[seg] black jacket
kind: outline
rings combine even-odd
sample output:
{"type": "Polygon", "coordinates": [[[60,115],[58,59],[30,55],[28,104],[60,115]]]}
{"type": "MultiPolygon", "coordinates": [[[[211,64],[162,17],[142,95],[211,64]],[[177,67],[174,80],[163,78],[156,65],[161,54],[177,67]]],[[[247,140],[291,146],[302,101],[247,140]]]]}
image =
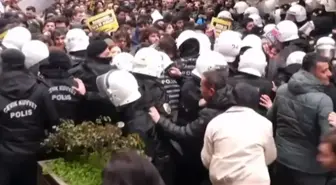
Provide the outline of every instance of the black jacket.
{"type": "Polygon", "coordinates": [[[85,96],[86,101],[82,101],[80,107],[80,111],[83,117],[80,119],[85,120],[89,120],[94,121],[98,118],[102,116],[106,116],[110,117],[112,122],[118,121],[119,120],[114,106],[110,102],[109,100],[101,96],[100,96],[98,88],[96,84],[96,78],[99,76],[108,72],[112,69],[114,69],[110,64],[111,58],[88,58],[85,62],[70,70],[69,69],[69,73],[73,76],[82,80],[86,88],[87,92],[85,96]]]}
{"type": "Polygon", "coordinates": [[[60,119],[67,120],[72,120],[76,123],[78,123],[80,116],[78,106],[80,104],[84,97],[76,93],[72,86],[77,86],[77,85],[72,76],[66,71],[61,70],[57,69],[44,69],[40,71],[44,78],[44,82],[48,85],[50,98],[54,103],[56,107],[60,119]]]}
{"type": "MultiPolygon", "coordinates": [[[[268,80],[261,77],[259,77],[247,74],[248,73],[243,73],[239,72],[233,77],[229,79],[229,83],[234,86],[239,83],[245,83],[249,84],[254,87],[258,90],[260,96],[259,97],[264,94],[268,95],[271,98],[273,98],[274,94],[272,90],[273,86],[272,82],[268,80]]],[[[255,105],[252,107],[257,107],[257,111],[256,109],[255,111],[265,116],[267,112],[267,109],[259,105],[259,99],[258,99],[252,102],[255,102],[255,105]]]]}
{"type": "Polygon", "coordinates": [[[126,134],[130,134],[134,133],[139,135],[145,144],[145,151],[146,155],[150,157],[151,161],[158,170],[163,179],[167,185],[171,185],[173,179],[172,177],[173,173],[171,153],[173,150],[172,146],[169,141],[155,125],[149,115],[147,111],[143,110],[143,106],[139,100],[135,102],[124,106],[119,109],[120,113],[121,121],[125,122],[125,126],[122,131],[126,134]]]}
{"type": "Polygon", "coordinates": [[[157,108],[160,113],[165,115],[170,116],[171,112],[171,110],[169,107],[169,98],[165,90],[163,85],[158,78],[153,77],[136,73],[133,73],[133,74],[137,81],[139,86],[139,90],[141,94],[141,99],[139,100],[141,107],[142,105],[142,110],[149,110],[149,108],[153,106],[157,108]]]}
{"type": "Polygon", "coordinates": [[[85,58],[86,54],[86,50],[83,51],[71,52],[70,52],[69,56],[71,60],[71,64],[72,68],[74,68],[78,66],[79,65],[80,65],[85,62],[86,56],[85,58]]]}
{"type": "Polygon", "coordinates": [[[36,78],[31,75],[28,71],[11,71],[3,73],[0,77],[0,138],[0,158],[5,157],[13,158],[19,160],[23,160],[29,157],[35,158],[40,149],[40,144],[45,137],[45,129],[51,130],[52,126],[58,124],[59,122],[58,116],[52,101],[49,97],[48,90],[45,85],[37,83],[36,78]]]}
{"type": "Polygon", "coordinates": [[[180,120],[179,124],[183,125],[196,119],[197,119],[198,112],[199,112],[201,108],[200,108],[198,103],[201,98],[200,83],[200,78],[193,75],[191,77],[186,79],[181,87],[180,96],[180,106],[178,115],[179,117],[178,119],[180,120]]]}

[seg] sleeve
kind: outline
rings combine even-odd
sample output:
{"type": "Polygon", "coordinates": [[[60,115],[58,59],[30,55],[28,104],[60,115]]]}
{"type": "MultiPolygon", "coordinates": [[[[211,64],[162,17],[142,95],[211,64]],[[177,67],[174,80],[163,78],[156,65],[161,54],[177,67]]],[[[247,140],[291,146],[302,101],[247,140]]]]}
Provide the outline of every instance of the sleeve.
{"type": "Polygon", "coordinates": [[[318,124],[320,128],[321,132],[321,136],[322,136],[327,133],[328,133],[331,127],[330,123],[329,125],[328,117],[331,112],[333,112],[333,105],[332,101],[330,97],[324,94],[320,101],[318,108],[318,124]]]}
{"type": "Polygon", "coordinates": [[[206,130],[204,138],[204,142],[203,147],[201,153],[201,159],[203,164],[205,168],[209,169],[211,160],[212,160],[213,150],[212,132],[212,128],[208,126],[206,130]]]}
{"type": "Polygon", "coordinates": [[[207,112],[205,111],[201,111],[199,115],[198,119],[195,120],[191,122],[184,126],[180,126],[174,123],[173,123],[168,119],[162,116],[158,122],[158,123],[163,129],[165,133],[166,134],[173,139],[177,140],[188,139],[192,139],[197,137],[201,137],[203,136],[206,129],[207,124],[210,122],[213,117],[213,116],[205,114],[207,112]]]}
{"type": "Polygon", "coordinates": [[[266,134],[264,146],[265,156],[266,164],[269,165],[276,159],[277,155],[277,151],[275,143],[273,136],[273,131],[272,124],[271,122],[267,123],[270,125],[266,131],[265,129],[266,134]]]}
{"type": "Polygon", "coordinates": [[[60,119],[54,103],[51,99],[47,89],[46,88],[42,88],[42,99],[43,97],[42,104],[42,109],[45,120],[44,120],[46,124],[45,126],[48,131],[52,131],[52,127],[60,124],[60,119]]]}

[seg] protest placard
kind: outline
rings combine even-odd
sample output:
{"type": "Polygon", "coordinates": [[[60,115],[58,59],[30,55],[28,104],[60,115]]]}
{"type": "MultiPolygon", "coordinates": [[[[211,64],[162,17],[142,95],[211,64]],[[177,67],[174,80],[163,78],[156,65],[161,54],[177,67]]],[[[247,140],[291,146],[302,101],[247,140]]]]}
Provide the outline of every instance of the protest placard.
{"type": "Polygon", "coordinates": [[[119,27],[119,25],[117,19],[113,10],[109,10],[94,16],[87,19],[87,25],[91,30],[105,32],[115,32],[119,27]]]}

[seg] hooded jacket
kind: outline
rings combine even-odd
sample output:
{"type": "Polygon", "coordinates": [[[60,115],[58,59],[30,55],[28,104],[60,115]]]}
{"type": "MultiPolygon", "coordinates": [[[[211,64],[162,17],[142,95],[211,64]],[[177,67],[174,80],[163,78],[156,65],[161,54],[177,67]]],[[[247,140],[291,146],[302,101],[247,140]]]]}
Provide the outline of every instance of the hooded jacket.
{"type": "Polygon", "coordinates": [[[304,70],[300,70],[292,76],[288,83],[279,87],[273,106],[268,112],[267,117],[272,121],[276,128],[276,136],[275,136],[278,152],[278,156],[277,161],[289,168],[303,172],[313,174],[321,174],[327,171],[316,161],[316,156],[318,152],[318,146],[320,142],[320,137],[329,131],[330,128],[328,120],[329,113],[333,111],[333,107],[332,100],[324,93],[325,87],[314,75],[304,70]]]}
{"type": "Polygon", "coordinates": [[[29,158],[36,159],[36,155],[40,150],[40,144],[45,137],[45,129],[51,130],[52,126],[59,123],[58,115],[48,93],[48,89],[43,85],[37,83],[36,78],[30,75],[28,71],[21,69],[19,70],[13,70],[5,72],[0,76],[0,106],[1,110],[0,123],[0,158],[7,157],[17,160],[23,160],[29,158]]]}

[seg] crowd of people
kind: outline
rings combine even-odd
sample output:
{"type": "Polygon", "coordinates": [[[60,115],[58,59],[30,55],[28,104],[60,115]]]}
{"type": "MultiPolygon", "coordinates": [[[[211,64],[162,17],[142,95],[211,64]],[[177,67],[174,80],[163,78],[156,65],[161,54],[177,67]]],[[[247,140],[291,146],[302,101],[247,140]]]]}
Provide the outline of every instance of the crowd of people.
{"type": "Polygon", "coordinates": [[[0,67],[0,185],[37,185],[37,163],[44,154],[40,144],[53,127],[61,124],[65,120],[71,120],[77,124],[87,121],[96,122],[97,118],[104,117],[104,124],[116,124],[126,134],[137,133],[145,144],[145,153],[149,159],[143,158],[134,152],[122,152],[115,155],[103,171],[103,185],[189,185],[331,185],[335,183],[333,172],[336,168],[336,111],[336,5],[335,1],[302,0],[288,4],[273,0],[262,0],[254,4],[241,0],[165,0],[161,1],[109,0],[96,1],[86,0],[58,0],[50,7],[41,12],[34,5],[21,8],[20,3],[12,0],[3,0],[0,21],[0,67]],[[95,31],[88,21],[91,17],[108,11],[114,12],[118,29],[111,31],[95,31]],[[227,25],[219,27],[215,25],[212,20],[221,20],[227,25]]]}

